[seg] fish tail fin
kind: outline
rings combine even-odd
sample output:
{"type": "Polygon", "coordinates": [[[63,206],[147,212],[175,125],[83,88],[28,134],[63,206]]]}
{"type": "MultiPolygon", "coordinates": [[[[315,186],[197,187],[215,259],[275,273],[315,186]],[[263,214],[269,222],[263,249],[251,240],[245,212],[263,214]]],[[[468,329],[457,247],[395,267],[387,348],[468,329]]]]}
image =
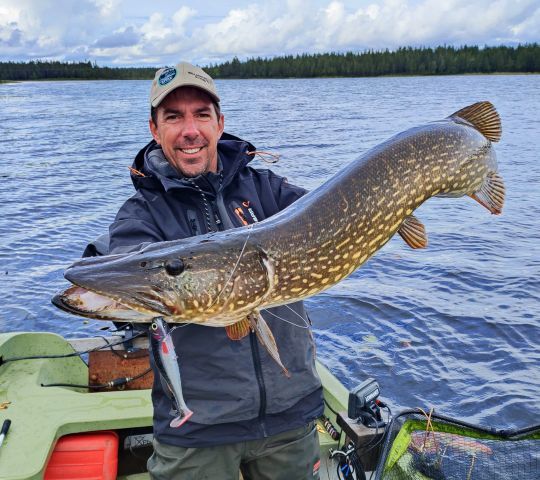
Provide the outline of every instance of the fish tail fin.
{"type": "Polygon", "coordinates": [[[500,116],[491,102],[487,101],[483,101],[468,106],[452,114],[450,117],[458,117],[465,120],[470,123],[489,140],[493,142],[496,142],[500,140],[502,133],[502,128],[500,116]]]}
{"type": "Polygon", "coordinates": [[[249,314],[248,318],[252,327],[261,343],[266,349],[270,355],[282,369],[286,376],[290,378],[290,374],[281,361],[278,349],[275,339],[268,325],[260,313],[260,312],[249,314]]]}
{"type": "Polygon", "coordinates": [[[493,214],[501,214],[505,196],[505,188],[503,179],[497,172],[493,171],[488,173],[484,181],[478,190],[469,196],[485,207],[493,214]]]}

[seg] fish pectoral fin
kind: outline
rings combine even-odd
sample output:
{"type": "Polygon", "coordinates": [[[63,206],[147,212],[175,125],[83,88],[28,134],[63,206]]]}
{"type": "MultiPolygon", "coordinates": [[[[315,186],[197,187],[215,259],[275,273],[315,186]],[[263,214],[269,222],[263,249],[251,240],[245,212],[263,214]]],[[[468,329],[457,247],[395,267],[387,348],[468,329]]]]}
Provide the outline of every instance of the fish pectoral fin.
{"type": "Polygon", "coordinates": [[[411,215],[406,217],[397,232],[410,247],[414,249],[423,248],[427,247],[428,244],[428,240],[424,225],[415,216],[411,215]]]}
{"type": "Polygon", "coordinates": [[[250,330],[250,323],[248,319],[244,317],[244,319],[234,324],[226,326],[225,329],[228,337],[232,340],[236,341],[240,340],[249,334],[250,330]]]}
{"type": "Polygon", "coordinates": [[[500,140],[502,133],[502,129],[500,117],[492,103],[485,101],[475,103],[460,110],[451,115],[450,117],[459,117],[469,122],[490,141],[495,142],[500,140]]]}
{"type": "Polygon", "coordinates": [[[251,313],[247,317],[261,344],[265,347],[269,354],[276,362],[280,366],[287,377],[290,377],[290,374],[281,361],[277,345],[274,337],[268,325],[260,313],[260,312],[251,313]]]}
{"type": "Polygon", "coordinates": [[[505,193],[505,188],[503,179],[497,172],[493,171],[488,173],[484,181],[478,190],[469,196],[486,208],[493,214],[500,214],[504,203],[505,193]]]}

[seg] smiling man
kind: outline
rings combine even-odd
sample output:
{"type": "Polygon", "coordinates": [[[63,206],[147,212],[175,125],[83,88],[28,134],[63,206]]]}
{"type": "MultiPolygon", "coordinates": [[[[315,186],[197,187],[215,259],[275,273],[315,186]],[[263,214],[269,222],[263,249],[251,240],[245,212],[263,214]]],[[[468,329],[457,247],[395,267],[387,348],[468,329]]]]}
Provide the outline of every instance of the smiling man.
{"type": "MultiPolygon", "coordinates": [[[[179,428],[170,427],[174,402],[156,367],[152,396],[154,408],[154,453],[147,463],[151,478],[160,480],[213,478],[223,480],[238,480],[239,469],[246,480],[317,479],[320,464],[318,438],[314,420],[323,413],[322,387],[315,369],[315,348],[308,318],[301,301],[290,305],[271,309],[263,314],[280,348],[282,362],[291,373],[290,379],[260,345],[253,331],[239,341],[229,338],[225,329],[189,324],[173,330],[172,337],[179,358],[185,401],[195,414],[179,428]]],[[[252,144],[224,132],[224,120],[214,82],[203,70],[187,63],[180,63],[174,67],[158,70],[151,87],[149,125],[153,140],[138,153],[132,168],[132,180],[137,192],[123,204],[110,228],[108,248],[103,242],[87,247],[86,254],[116,253],[136,250],[149,243],[173,240],[246,225],[270,217],[300,198],[305,192],[269,170],[252,168],[249,164],[256,149],[252,144]]]]}
{"type": "MultiPolygon", "coordinates": [[[[183,71],[168,82],[172,84],[168,88],[162,89],[160,83],[172,69],[166,69],[153,84],[152,93],[152,103],[153,113],[149,121],[150,129],[154,139],[161,147],[165,157],[174,168],[182,175],[186,177],[192,177],[209,172],[217,172],[218,167],[217,156],[217,145],[224,128],[224,118],[219,109],[219,99],[213,88],[208,90],[187,86],[180,88],[174,88],[189,71],[189,64],[184,63],[177,67],[183,71]],[[171,86],[173,90],[163,98],[163,90],[170,90],[171,86]]],[[[193,77],[194,83],[205,77],[193,77]]]]}

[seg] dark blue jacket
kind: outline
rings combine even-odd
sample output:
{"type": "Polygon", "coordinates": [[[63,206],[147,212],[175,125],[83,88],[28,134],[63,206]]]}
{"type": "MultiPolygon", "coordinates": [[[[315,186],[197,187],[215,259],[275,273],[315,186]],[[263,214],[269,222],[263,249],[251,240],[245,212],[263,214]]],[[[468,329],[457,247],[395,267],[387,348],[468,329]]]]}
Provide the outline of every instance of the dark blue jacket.
{"type": "MultiPolygon", "coordinates": [[[[171,401],[156,374],[152,395],[154,404],[154,434],[160,442],[188,447],[200,447],[261,438],[301,426],[321,415],[323,410],[321,383],[315,369],[315,347],[308,319],[301,302],[272,309],[264,316],[275,337],[283,363],[292,375],[288,379],[252,333],[240,341],[230,341],[224,329],[190,324],[174,331],[173,338],[180,365],[185,400],[194,413],[189,422],[177,429],[169,428],[171,401]]],[[[190,179],[180,177],[164,158],[161,148],[153,141],[139,152],[132,167],[140,173],[132,173],[132,179],[137,191],[121,208],[109,230],[110,238],[109,253],[128,251],[147,243],[179,239],[207,232],[237,227],[265,219],[285,208],[303,195],[305,191],[270,171],[248,167],[254,148],[251,144],[225,133],[218,144],[220,174],[209,173],[190,179]]]]}

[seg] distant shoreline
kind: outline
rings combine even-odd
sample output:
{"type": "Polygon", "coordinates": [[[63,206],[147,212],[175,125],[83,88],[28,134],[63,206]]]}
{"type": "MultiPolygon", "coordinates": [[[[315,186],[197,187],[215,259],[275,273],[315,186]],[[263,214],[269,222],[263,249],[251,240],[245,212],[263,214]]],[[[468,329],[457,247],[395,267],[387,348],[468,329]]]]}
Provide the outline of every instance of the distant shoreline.
{"type": "MultiPolygon", "coordinates": [[[[492,73],[469,73],[447,74],[393,74],[373,76],[327,76],[305,77],[276,77],[254,78],[217,78],[216,80],[224,81],[235,80],[258,80],[262,81],[269,80],[301,80],[350,78],[348,79],[359,78],[397,78],[430,77],[474,76],[504,76],[527,75],[540,75],[540,72],[494,72],[492,73]]],[[[68,81],[70,82],[85,81],[151,81],[151,78],[141,79],[124,78],[120,79],[96,78],[44,78],[40,79],[18,80],[0,80],[0,84],[8,84],[34,82],[53,82],[68,81]]]]}
{"type": "MultiPolygon", "coordinates": [[[[203,67],[214,79],[342,78],[422,76],[478,74],[515,74],[540,73],[540,44],[534,43],[513,47],[503,46],[491,47],[465,46],[457,48],[444,46],[433,48],[416,48],[408,47],[400,48],[395,51],[376,51],[290,55],[270,58],[252,58],[242,61],[235,57],[230,61],[203,67]]],[[[151,80],[158,67],[101,67],[89,61],[75,63],[37,60],[28,62],[0,62],[0,80],[151,80]]]]}

